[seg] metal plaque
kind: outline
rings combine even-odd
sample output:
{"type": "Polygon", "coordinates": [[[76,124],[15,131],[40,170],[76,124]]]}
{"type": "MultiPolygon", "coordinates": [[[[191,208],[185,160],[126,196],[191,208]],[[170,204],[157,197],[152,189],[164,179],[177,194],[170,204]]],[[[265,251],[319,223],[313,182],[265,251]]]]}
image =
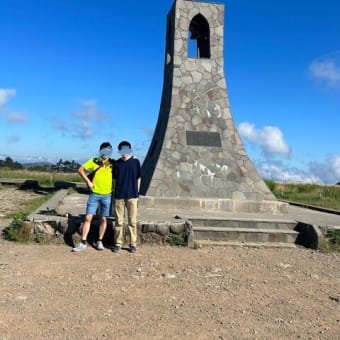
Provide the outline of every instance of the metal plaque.
{"type": "Polygon", "coordinates": [[[221,138],[219,133],[217,132],[192,131],[186,131],[186,137],[187,145],[199,146],[216,147],[222,147],[221,138]]]}

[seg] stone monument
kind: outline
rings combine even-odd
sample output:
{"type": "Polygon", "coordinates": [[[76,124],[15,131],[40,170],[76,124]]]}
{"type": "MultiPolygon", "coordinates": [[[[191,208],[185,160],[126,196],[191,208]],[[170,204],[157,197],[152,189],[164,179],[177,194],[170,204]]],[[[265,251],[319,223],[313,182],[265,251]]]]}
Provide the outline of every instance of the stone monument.
{"type": "Polygon", "coordinates": [[[266,200],[274,203],[275,198],[262,179],[247,155],[235,126],[230,107],[224,71],[224,4],[182,0],[175,0],[167,18],[166,44],[163,89],[158,120],[152,141],[142,167],[141,195],[157,198],[216,199],[260,201],[266,200]]]}

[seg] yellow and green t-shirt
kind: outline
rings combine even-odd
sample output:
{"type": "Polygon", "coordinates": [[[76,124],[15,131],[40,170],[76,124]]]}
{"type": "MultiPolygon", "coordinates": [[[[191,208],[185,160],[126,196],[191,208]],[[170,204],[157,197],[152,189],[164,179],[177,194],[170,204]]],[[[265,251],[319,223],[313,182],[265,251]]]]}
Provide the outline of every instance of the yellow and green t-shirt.
{"type": "Polygon", "coordinates": [[[112,172],[113,166],[111,161],[108,165],[100,165],[100,162],[98,162],[98,158],[91,158],[82,165],[86,171],[91,172],[95,170],[100,167],[96,172],[94,177],[92,181],[93,183],[93,187],[92,192],[96,194],[104,195],[109,194],[113,191],[113,187],[112,172]]]}

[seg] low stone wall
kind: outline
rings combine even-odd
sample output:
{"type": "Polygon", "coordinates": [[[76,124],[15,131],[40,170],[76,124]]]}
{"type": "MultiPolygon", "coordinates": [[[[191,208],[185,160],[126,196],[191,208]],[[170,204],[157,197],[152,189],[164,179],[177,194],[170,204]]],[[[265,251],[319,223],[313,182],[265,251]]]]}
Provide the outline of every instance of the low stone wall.
{"type": "MultiPolygon", "coordinates": [[[[70,245],[79,242],[83,224],[82,218],[69,216],[67,219],[57,221],[52,218],[48,220],[25,221],[21,226],[28,232],[37,235],[42,239],[50,242],[63,240],[70,245]]],[[[139,244],[151,243],[158,244],[167,244],[174,234],[188,246],[193,246],[193,230],[191,221],[181,220],[177,222],[170,222],[139,221],[137,226],[138,230],[138,240],[139,244]]],[[[107,230],[103,242],[108,246],[114,246],[114,238],[113,233],[114,229],[114,225],[111,220],[109,220],[107,230]]],[[[88,237],[89,243],[96,239],[98,234],[100,221],[99,218],[94,217],[88,237]]],[[[129,244],[129,236],[126,228],[124,229],[125,240],[126,244],[129,244]]]]}
{"type": "Polygon", "coordinates": [[[138,229],[139,239],[141,243],[154,243],[163,244],[167,242],[172,235],[176,235],[182,238],[188,247],[193,245],[193,229],[191,221],[179,221],[181,222],[171,223],[165,222],[161,223],[149,222],[138,222],[138,229]]]}
{"type": "Polygon", "coordinates": [[[299,233],[297,238],[296,243],[305,247],[315,249],[321,249],[324,247],[326,234],[323,234],[323,233],[319,226],[311,224],[300,222],[299,221],[295,229],[295,231],[299,233]]]}

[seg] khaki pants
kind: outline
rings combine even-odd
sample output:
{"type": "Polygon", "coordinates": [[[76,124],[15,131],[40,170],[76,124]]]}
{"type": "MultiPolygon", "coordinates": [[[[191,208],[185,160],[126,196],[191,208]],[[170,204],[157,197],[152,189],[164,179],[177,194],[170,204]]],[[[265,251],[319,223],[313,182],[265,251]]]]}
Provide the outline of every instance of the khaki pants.
{"type": "Polygon", "coordinates": [[[124,233],[123,229],[124,225],[124,217],[125,207],[127,208],[128,220],[128,228],[130,236],[130,246],[136,246],[137,240],[137,208],[138,198],[134,198],[130,199],[115,199],[115,233],[114,231],[115,245],[118,246],[122,246],[124,242],[124,233]]]}

